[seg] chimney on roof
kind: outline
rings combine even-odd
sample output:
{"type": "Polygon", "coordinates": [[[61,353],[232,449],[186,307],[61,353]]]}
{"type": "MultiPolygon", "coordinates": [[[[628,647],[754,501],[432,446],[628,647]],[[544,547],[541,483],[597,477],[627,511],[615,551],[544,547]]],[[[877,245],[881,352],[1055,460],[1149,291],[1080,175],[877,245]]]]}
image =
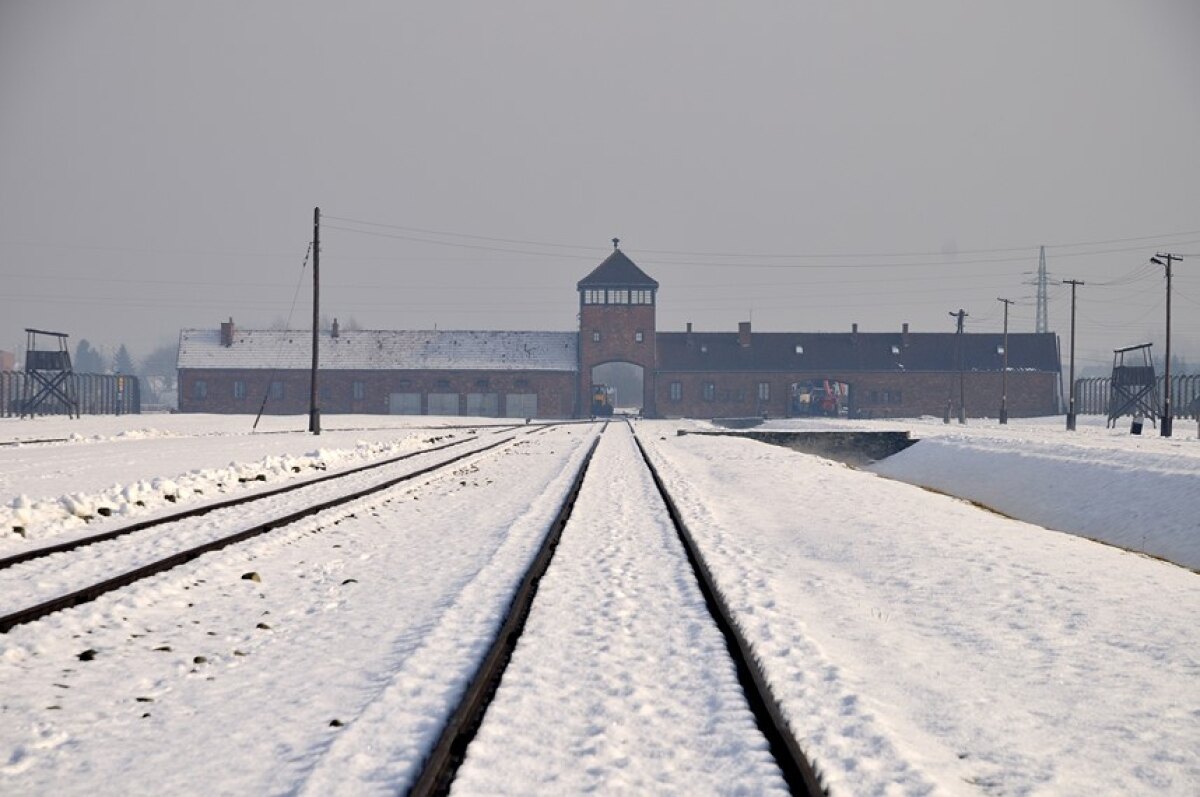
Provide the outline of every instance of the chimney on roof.
{"type": "Polygon", "coordinates": [[[851,340],[852,344],[857,345],[858,341],[858,323],[854,322],[856,323],[852,323],[852,331],[851,340]]]}
{"type": "Polygon", "coordinates": [[[331,327],[331,337],[335,339],[339,337],[339,324],[337,318],[334,318],[331,327]]]}
{"type": "Polygon", "coordinates": [[[220,329],[221,345],[227,347],[231,347],[233,342],[234,330],[234,323],[231,316],[227,322],[221,322],[220,329]]]}
{"type": "Polygon", "coordinates": [[[740,347],[749,347],[751,344],[751,322],[739,322],[738,329],[738,339],[740,347]]]}
{"type": "Polygon", "coordinates": [[[685,339],[686,345],[691,346],[693,341],[692,335],[693,329],[693,325],[690,321],[686,323],[686,337],[685,339]]]}
{"type": "Polygon", "coordinates": [[[906,348],[909,346],[909,323],[905,321],[902,325],[902,346],[906,348]]]}

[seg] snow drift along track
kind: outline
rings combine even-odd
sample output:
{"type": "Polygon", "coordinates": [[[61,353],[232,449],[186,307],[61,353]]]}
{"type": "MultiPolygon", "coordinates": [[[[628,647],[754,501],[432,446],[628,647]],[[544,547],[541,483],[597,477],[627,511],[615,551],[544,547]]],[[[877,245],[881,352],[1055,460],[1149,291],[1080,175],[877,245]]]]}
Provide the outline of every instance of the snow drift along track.
{"type": "Polygon", "coordinates": [[[420,796],[447,793],[467,748],[483,718],[522,632],[540,581],[549,566],[562,533],[570,517],[590,464],[601,437],[597,435],[583,461],[542,544],[529,569],[522,578],[505,617],[480,666],[427,758],[409,793],[420,796]]]}
{"type": "Polygon", "coordinates": [[[64,542],[23,551],[0,559],[0,570],[57,553],[67,552],[81,547],[121,537],[142,530],[206,514],[218,510],[249,503],[314,485],[379,468],[421,455],[438,451],[467,442],[468,438],[392,457],[376,462],[272,489],[230,499],[209,503],[195,508],[157,517],[93,535],[77,538],[64,542]]]}
{"type": "MultiPolygon", "coordinates": [[[[512,441],[516,437],[506,437],[494,443],[462,453],[450,458],[368,487],[309,504],[298,510],[183,550],[118,575],[0,617],[0,633],[5,633],[17,626],[35,621],[52,613],[95,600],[99,596],[178,566],[206,554],[247,540],[317,513],[367,496],[446,467],[467,458],[496,448],[512,441]]],[[[354,474],[372,468],[394,463],[405,456],[313,480],[264,493],[224,502],[224,506],[237,505],[354,474]]],[[[211,506],[140,524],[102,536],[109,539],[210,511],[215,507],[211,506]]],[[[95,538],[79,544],[96,543],[95,538]]]]}
{"type": "Polygon", "coordinates": [[[717,585],[710,568],[703,558],[688,529],[677,506],[636,433],[634,438],[643,460],[650,472],[693,569],[711,615],[723,634],[731,657],[736,665],[738,676],[760,730],[767,739],[772,753],[792,793],[814,796],[827,794],[818,772],[806,756],[788,725],[780,704],[771,689],[765,673],[754,656],[751,646],[734,620],[733,615],[717,585]]]}

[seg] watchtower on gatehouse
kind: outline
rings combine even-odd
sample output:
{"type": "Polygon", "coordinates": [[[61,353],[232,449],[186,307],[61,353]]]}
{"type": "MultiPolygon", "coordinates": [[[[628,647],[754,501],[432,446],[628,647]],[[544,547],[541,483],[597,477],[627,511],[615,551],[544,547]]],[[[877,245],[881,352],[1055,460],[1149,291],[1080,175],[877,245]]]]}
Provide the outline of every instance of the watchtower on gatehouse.
{"type": "MultiPolygon", "coordinates": [[[[619,380],[625,384],[640,384],[640,395],[617,395],[616,402],[619,407],[640,406],[643,415],[656,416],[654,376],[657,364],[655,314],[658,283],[644,272],[619,249],[619,239],[613,238],[613,253],[577,284],[580,297],[579,326],[579,395],[581,399],[580,414],[588,416],[593,385],[606,384],[619,380]]],[[[624,393],[635,392],[636,388],[625,388],[624,393]]]]}

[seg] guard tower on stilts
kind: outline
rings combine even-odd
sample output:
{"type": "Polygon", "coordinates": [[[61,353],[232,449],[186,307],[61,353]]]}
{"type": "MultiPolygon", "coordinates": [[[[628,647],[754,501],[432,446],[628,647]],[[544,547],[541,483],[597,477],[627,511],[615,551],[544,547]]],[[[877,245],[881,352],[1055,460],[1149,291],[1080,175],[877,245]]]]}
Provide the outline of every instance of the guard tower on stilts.
{"type": "Polygon", "coordinates": [[[27,328],[27,335],[24,392],[22,399],[21,417],[43,414],[65,414],[78,418],[80,414],[78,398],[72,377],[73,373],[67,341],[68,334],[27,328]],[[54,342],[45,348],[39,348],[39,338],[51,338],[54,342]]]}
{"type": "Polygon", "coordinates": [[[1118,419],[1125,415],[1148,417],[1154,426],[1158,418],[1157,407],[1161,406],[1157,379],[1150,350],[1152,344],[1146,343],[1115,350],[1111,380],[1109,407],[1107,427],[1114,427],[1118,419]]]}

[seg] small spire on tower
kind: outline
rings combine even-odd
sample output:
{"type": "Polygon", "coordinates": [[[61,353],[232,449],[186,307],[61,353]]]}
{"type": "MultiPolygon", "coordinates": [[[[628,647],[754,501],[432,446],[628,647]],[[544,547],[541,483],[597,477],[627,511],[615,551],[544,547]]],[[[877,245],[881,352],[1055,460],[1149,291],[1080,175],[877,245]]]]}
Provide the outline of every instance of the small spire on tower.
{"type": "Polygon", "coordinates": [[[619,243],[620,239],[615,237],[611,240],[614,246],[614,250],[617,250],[619,247],[619,243]]]}

